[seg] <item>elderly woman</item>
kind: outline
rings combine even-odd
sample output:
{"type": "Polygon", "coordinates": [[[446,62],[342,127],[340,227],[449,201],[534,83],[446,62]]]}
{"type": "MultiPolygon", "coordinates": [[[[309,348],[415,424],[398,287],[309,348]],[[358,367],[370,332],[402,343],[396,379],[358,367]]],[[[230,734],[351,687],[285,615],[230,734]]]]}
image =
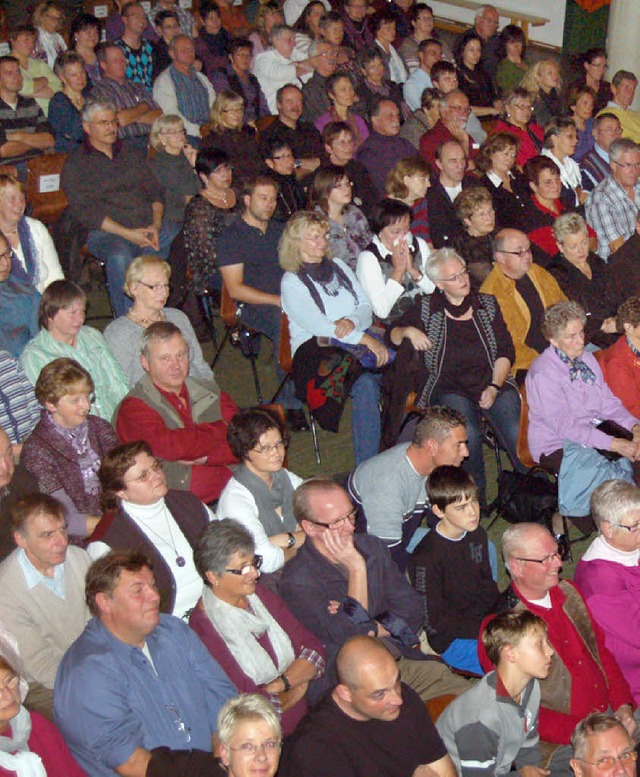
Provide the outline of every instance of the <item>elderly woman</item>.
{"type": "Polygon", "coordinates": [[[519,84],[528,68],[528,64],[525,59],[527,42],[522,28],[514,24],[509,24],[504,27],[500,34],[499,51],[500,60],[497,67],[496,76],[496,82],[502,94],[507,94],[519,84]]]}
{"type": "Polygon", "coordinates": [[[244,123],[244,102],[243,97],[229,90],[225,90],[217,95],[211,110],[210,122],[207,126],[210,130],[203,140],[201,148],[206,149],[213,148],[224,151],[228,154],[237,177],[250,176],[259,173],[262,168],[262,162],[257,143],[255,129],[244,123]]]}
{"type": "Polygon", "coordinates": [[[284,736],[291,734],[307,710],[306,697],[309,682],[323,675],[326,655],[322,643],[294,618],[280,597],[258,583],[262,558],[255,554],[255,546],[250,532],[237,521],[228,518],[209,524],[201,536],[194,553],[195,565],[205,584],[203,595],[190,617],[190,624],[240,692],[261,693],[272,702],[280,715],[284,736]]]}
{"type": "Polygon", "coordinates": [[[355,271],[358,256],[369,244],[372,238],[372,233],[365,215],[353,202],[353,186],[345,168],[333,165],[326,165],[317,169],[308,193],[309,207],[323,214],[329,220],[329,242],[332,255],[339,258],[355,271]]]}
{"type": "Polygon", "coordinates": [[[109,323],[104,332],[104,337],[112,352],[119,363],[130,385],[135,385],[144,375],[140,360],[140,343],[143,331],[153,323],[160,321],[169,321],[179,328],[189,348],[190,376],[203,381],[213,381],[213,372],[203,358],[202,350],[188,317],[178,309],[165,307],[169,293],[169,282],[171,271],[170,264],[155,255],[143,255],[134,260],[127,270],[125,281],[125,292],[133,300],[133,304],[127,314],[109,323]]]}
{"type": "Polygon", "coordinates": [[[604,376],[605,381],[611,390],[621,401],[626,409],[635,417],[640,418],[640,297],[630,297],[618,308],[616,316],[616,325],[617,331],[622,333],[615,343],[605,350],[599,351],[596,355],[604,376]]]}
{"type": "Polygon", "coordinates": [[[85,103],[84,91],[87,85],[87,75],[83,59],[76,51],[65,51],[57,59],[54,68],[61,82],[62,90],[56,93],[51,100],[49,108],[49,121],[54,135],[56,152],[69,152],[76,148],[82,140],[83,134],[82,118],[81,113],[85,103]]]}
{"type": "Polygon", "coordinates": [[[11,174],[0,172],[0,230],[8,239],[13,252],[12,269],[12,276],[24,282],[30,283],[41,292],[53,281],[63,278],[63,274],[55,247],[48,230],[42,222],[25,216],[26,201],[23,184],[11,174]]]}
{"type": "Polygon", "coordinates": [[[430,169],[428,163],[419,157],[415,156],[402,159],[392,168],[387,177],[385,184],[385,192],[388,197],[406,204],[412,211],[410,228],[413,235],[422,239],[430,244],[429,218],[426,194],[430,186],[430,169]]]}
{"type": "Polygon", "coordinates": [[[509,132],[501,131],[490,135],[482,145],[475,159],[476,170],[482,174],[478,183],[490,193],[493,203],[497,230],[505,227],[514,228],[526,231],[526,220],[525,216],[530,194],[527,178],[515,168],[518,149],[518,140],[509,132]]]}
{"type": "Polygon", "coordinates": [[[542,127],[533,120],[533,96],[529,91],[521,87],[516,87],[504,100],[502,117],[496,121],[494,128],[495,132],[507,132],[515,137],[518,142],[516,161],[517,166],[522,169],[528,160],[539,154],[542,149],[544,134],[542,127]]]}
{"type": "Polygon", "coordinates": [[[43,367],[58,357],[67,357],[80,363],[92,377],[95,393],[92,405],[94,413],[110,422],[119,403],[129,391],[129,385],[127,379],[103,337],[96,329],[85,326],[86,295],[78,285],[69,281],[54,281],[45,291],[40,302],[39,319],[40,333],[28,343],[20,359],[26,374],[34,385],[43,367]]]}
{"type": "Polygon", "coordinates": [[[353,399],[352,427],[355,461],[359,463],[378,453],[380,437],[380,417],[378,407],[380,374],[376,371],[387,363],[390,352],[368,331],[372,323],[372,308],[355,275],[342,260],[328,258],[328,221],[318,213],[300,210],[290,218],[280,242],[280,265],[286,271],[282,281],[281,296],[282,307],[289,318],[293,359],[293,374],[298,397],[307,400],[314,416],[323,427],[336,431],[347,392],[353,399]]]}
{"type": "Polygon", "coordinates": [[[14,357],[20,356],[25,346],[38,332],[38,310],[40,302],[40,295],[34,286],[25,280],[20,280],[11,274],[13,254],[7,238],[0,231],[0,309],[3,313],[0,317],[0,349],[6,350],[14,357]]]}
{"type": "Polygon", "coordinates": [[[559,253],[546,268],[556,279],[566,297],[581,304],[587,316],[585,335],[586,342],[593,346],[590,350],[610,345],[614,342],[616,333],[615,306],[615,298],[611,287],[609,266],[596,254],[590,250],[587,226],[583,218],[577,213],[566,213],[557,218],[554,223],[553,230],[559,253]]]}
{"type": "Polygon", "coordinates": [[[563,108],[560,93],[562,86],[559,63],[556,59],[549,58],[540,60],[531,66],[522,80],[521,87],[529,91],[533,99],[534,118],[538,125],[545,126],[550,120],[559,116],[563,113],[563,108]]]}
{"type": "Polygon", "coordinates": [[[572,119],[559,117],[550,120],[545,126],[543,155],[553,160],[559,169],[562,185],[561,198],[568,208],[578,208],[586,201],[588,193],[582,189],[581,180],[581,172],[577,162],[572,157],[577,147],[577,132],[575,123],[572,119]]]}
{"type": "Polygon", "coordinates": [[[111,549],[133,549],[141,551],[152,560],[155,581],[161,596],[161,610],[185,618],[196,604],[202,592],[202,583],[193,561],[193,553],[198,537],[214,517],[210,510],[190,491],[168,490],[161,461],[154,457],[149,446],[144,442],[139,441],[115,447],[103,460],[99,472],[106,512],[90,538],[88,550],[94,559],[103,555],[111,549]]]}
{"type": "MultiPolygon", "coordinates": [[[[464,260],[452,249],[441,249],[431,254],[426,265],[426,272],[437,288],[432,295],[420,298],[410,310],[393,325],[388,336],[393,346],[401,346],[405,340],[410,347],[409,358],[415,351],[420,357],[420,371],[416,385],[419,389],[418,407],[422,409],[435,404],[447,405],[461,412],[467,420],[469,457],[467,465],[478,486],[481,500],[485,500],[486,486],[480,425],[482,417],[490,424],[509,456],[514,467],[522,469],[516,451],[520,414],[520,401],[516,386],[510,372],[515,356],[514,346],[495,298],[491,295],[473,292],[464,260]]],[[[400,353],[394,365],[395,370],[402,370],[405,362],[400,353]]]]}
{"type": "Polygon", "coordinates": [[[77,361],[62,357],[54,360],[43,367],[35,386],[35,395],[43,409],[40,420],[24,444],[20,462],[37,480],[39,490],[56,498],[66,508],[69,535],[83,538],[92,533],[101,516],[101,491],[98,470],[105,455],[117,445],[116,435],[111,425],[103,419],[90,414],[94,384],[90,375],[77,361]]]}
{"type": "Polygon", "coordinates": [[[370,301],[375,315],[385,324],[393,322],[412,306],[417,296],[421,294],[429,294],[436,288],[424,271],[430,252],[429,246],[423,239],[414,237],[410,230],[411,210],[405,203],[389,198],[380,201],[372,211],[371,223],[375,233],[371,242],[360,254],[357,261],[356,276],[370,301]]]}
{"type": "Polygon", "coordinates": [[[559,473],[559,503],[562,514],[582,516],[589,514],[589,494],[604,480],[619,478],[630,480],[640,458],[640,425],[637,418],[628,412],[604,381],[602,372],[594,355],[584,349],[586,313],[576,301],[558,302],[546,310],[542,332],[551,345],[533,362],[526,378],[526,387],[529,409],[528,444],[534,460],[559,473]]]}
{"type": "Polygon", "coordinates": [[[433,128],[439,119],[439,110],[440,100],[442,95],[438,89],[433,87],[423,89],[421,93],[419,105],[406,120],[402,126],[399,136],[409,141],[418,151],[421,137],[429,130],[433,128]]]}
{"type": "Polygon", "coordinates": [[[284,467],[289,437],[288,429],[276,415],[264,409],[257,408],[244,410],[235,415],[228,428],[227,439],[234,456],[241,462],[221,494],[217,509],[218,518],[233,518],[243,524],[253,537],[256,549],[263,560],[264,573],[276,572],[293,556],[304,541],[304,536],[293,514],[292,502],[293,492],[304,481],[284,467]]]}
{"type": "Polygon", "coordinates": [[[454,202],[456,213],[464,228],[453,235],[452,245],[459,255],[465,258],[471,279],[471,284],[474,291],[479,291],[480,287],[493,268],[493,250],[492,241],[495,234],[495,212],[491,195],[487,189],[482,187],[465,188],[456,198],[454,202]]]}
{"type": "Polygon", "coordinates": [[[227,777],[248,777],[258,773],[264,777],[275,777],[279,764],[282,733],[279,718],[269,701],[256,694],[243,694],[226,702],[221,709],[218,717],[217,731],[220,742],[220,757],[227,777]]]}
{"type": "Polygon", "coordinates": [[[59,32],[64,18],[62,10],[54,0],[43,0],[35,6],[33,13],[33,21],[37,30],[37,39],[34,57],[45,61],[52,70],[59,54],[67,49],[67,44],[59,32]]]}
{"type": "Polygon", "coordinates": [[[358,88],[358,95],[360,99],[355,108],[355,112],[370,122],[371,112],[379,97],[383,97],[391,100],[397,105],[402,117],[407,118],[410,112],[404,101],[400,85],[390,80],[385,74],[385,68],[382,50],[377,45],[369,48],[361,49],[356,56],[356,63],[361,76],[361,81],[358,88]]]}
{"type": "Polygon", "coordinates": [[[87,76],[91,84],[94,85],[103,78],[95,50],[100,41],[101,27],[100,20],[92,14],[84,13],[78,13],[73,18],[70,32],[71,48],[79,54],[83,60],[87,76]]]}
{"type": "Polygon", "coordinates": [[[325,87],[330,103],[329,110],[318,118],[315,122],[316,128],[320,133],[329,122],[339,121],[347,123],[353,131],[356,147],[359,148],[369,135],[369,128],[362,117],[352,112],[351,108],[357,103],[358,97],[351,78],[347,73],[338,72],[326,79],[325,87]]]}
{"type": "Polygon", "coordinates": [[[31,25],[19,25],[10,31],[11,56],[15,57],[19,62],[24,85],[20,91],[22,95],[35,98],[46,116],[49,112],[50,100],[61,88],[60,80],[53,71],[51,67],[40,59],[32,58],[36,43],[36,31],[31,25]]]}
{"type": "Polygon", "coordinates": [[[21,703],[26,693],[26,683],[22,682],[17,666],[19,660],[14,656],[10,659],[0,654],[0,691],[3,697],[0,706],[0,774],[9,777],[46,777],[46,775],[65,775],[65,777],[85,777],[85,773],[74,759],[57,727],[37,711],[30,712],[21,703]]]}

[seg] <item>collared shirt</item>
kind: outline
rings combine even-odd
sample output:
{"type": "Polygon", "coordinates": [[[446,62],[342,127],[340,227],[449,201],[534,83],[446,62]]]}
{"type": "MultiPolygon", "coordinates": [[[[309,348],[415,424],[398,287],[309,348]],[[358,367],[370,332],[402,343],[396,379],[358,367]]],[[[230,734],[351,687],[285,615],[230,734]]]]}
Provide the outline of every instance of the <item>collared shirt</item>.
{"type": "Polygon", "coordinates": [[[421,107],[421,99],[424,89],[433,87],[433,83],[429,74],[419,67],[413,71],[404,84],[403,91],[404,100],[413,112],[421,107]]]}
{"type": "MultiPolygon", "coordinates": [[[[160,109],[159,105],[152,97],[145,85],[127,78],[122,85],[114,80],[103,75],[101,81],[93,87],[90,94],[92,98],[108,100],[114,104],[117,112],[135,107],[144,102],[148,104],[151,109],[160,109]]],[[[138,137],[148,135],[150,128],[148,124],[137,122],[132,122],[124,126],[118,126],[118,135],[119,139],[138,137]]]]}
{"type": "Polygon", "coordinates": [[[622,187],[615,180],[612,176],[607,176],[593,191],[586,205],[586,217],[588,222],[596,231],[599,244],[598,254],[606,261],[611,253],[610,244],[621,237],[626,241],[635,232],[640,200],[640,180],[634,186],[634,200],[630,199],[622,187]]]}
{"type": "Polygon", "coordinates": [[[33,429],[40,418],[40,409],[34,394],[34,390],[17,359],[5,350],[0,350],[0,426],[7,433],[12,444],[21,443],[33,429]]]}
{"type": "Polygon", "coordinates": [[[54,567],[54,574],[52,578],[42,574],[32,563],[29,559],[24,549],[18,549],[18,561],[24,574],[27,586],[31,590],[41,583],[48,587],[55,595],[62,599],[65,599],[65,583],[64,564],[59,564],[54,567]]]}

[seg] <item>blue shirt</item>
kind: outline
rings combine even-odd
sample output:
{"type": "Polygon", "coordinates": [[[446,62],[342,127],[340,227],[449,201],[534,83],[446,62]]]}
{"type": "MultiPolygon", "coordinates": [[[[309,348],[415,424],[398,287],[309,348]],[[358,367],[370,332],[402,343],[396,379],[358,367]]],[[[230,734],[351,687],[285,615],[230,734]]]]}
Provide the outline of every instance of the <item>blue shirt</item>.
{"type": "Polygon", "coordinates": [[[94,617],[63,658],[56,677],[54,707],[56,721],[67,743],[83,769],[93,777],[113,777],[113,770],[127,761],[137,748],[151,749],[162,746],[177,750],[198,749],[211,752],[218,711],[227,699],[237,694],[237,690],[194,632],[181,619],[161,614],[159,623],[145,642],[153,661],[153,666],[141,649],[122,642],[94,617]]]}
{"type": "Polygon", "coordinates": [[[421,107],[421,100],[424,89],[434,87],[429,74],[419,67],[413,71],[406,81],[403,88],[403,94],[405,101],[413,112],[421,107]]]}
{"type": "Polygon", "coordinates": [[[54,574],[52,578],[43,575],[33,564],[29,559],[24,549],[20,548],[18,551],[18,561],[25,577],[26,584],[29,591],[41,583],[48,587],[51,591],[61,599],[65,599],[65,584],[64,563],[55,565],[54,570],[54,574]]]}

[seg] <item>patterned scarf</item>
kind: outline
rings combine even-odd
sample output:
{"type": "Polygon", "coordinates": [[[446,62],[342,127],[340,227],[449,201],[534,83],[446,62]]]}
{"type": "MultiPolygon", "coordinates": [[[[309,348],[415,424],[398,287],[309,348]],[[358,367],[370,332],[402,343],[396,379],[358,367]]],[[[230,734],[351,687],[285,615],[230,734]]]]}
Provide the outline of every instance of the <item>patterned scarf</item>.
{"type": "Polygon", "coordinates": [[[188,121],[198,125],[204,125],[209,119],[209,106],[207,89],[197,76],[196,71],[192,68],[189,75],[182,74],[171,64],[169,70],[175,90],[179,111],[188,121]]]}
{"type": "Polygon", "coordinates": [[[100,458],[97,452],[92,449],[88,434],[88,420],[73,429],[65,428],[56,423],[49,414],[48,418],[56,432],[62,436],[72,447],[77,456],[86,494],[99,494],[101,487],[97,472],[100,466],[100,458]]]}
{"type": "Polygon", "coordinates": [[[596,375],[586,363],[579,357],[572,359],[563,352],[554,346],[554,350],[562,362],[569,366],[569,376],[572,383],[579,377],[588,385],[594,384],[596,379],[596,375]]]}

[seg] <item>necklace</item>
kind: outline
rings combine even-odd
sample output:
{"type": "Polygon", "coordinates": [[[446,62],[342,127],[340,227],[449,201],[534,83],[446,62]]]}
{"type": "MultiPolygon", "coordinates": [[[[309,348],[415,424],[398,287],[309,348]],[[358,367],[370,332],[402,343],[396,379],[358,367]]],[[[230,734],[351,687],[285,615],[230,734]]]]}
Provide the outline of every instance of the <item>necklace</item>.
{"type": "Polygon", "coordinates": [[[128,310],[127,316],[131,318],[135,322],[141,325],[146,326],[159,321],[165,321],[165,316],[161,311],[159,319],[144,318],[136,316],[133,314],[132,310],[128,310]]]}
{"type": "Polygon", "coordinates": [[[145,530],[151,533],[160,539],[172,549],[176,556],[176,565],[181,568],[186,565],[186,559],[179,553],[172,533],[171,522],[166,505],[163,508],[163,514],[166,522],[168,533],[169,531],[170,542],[164,537],[145,523],[145,530]]]}

